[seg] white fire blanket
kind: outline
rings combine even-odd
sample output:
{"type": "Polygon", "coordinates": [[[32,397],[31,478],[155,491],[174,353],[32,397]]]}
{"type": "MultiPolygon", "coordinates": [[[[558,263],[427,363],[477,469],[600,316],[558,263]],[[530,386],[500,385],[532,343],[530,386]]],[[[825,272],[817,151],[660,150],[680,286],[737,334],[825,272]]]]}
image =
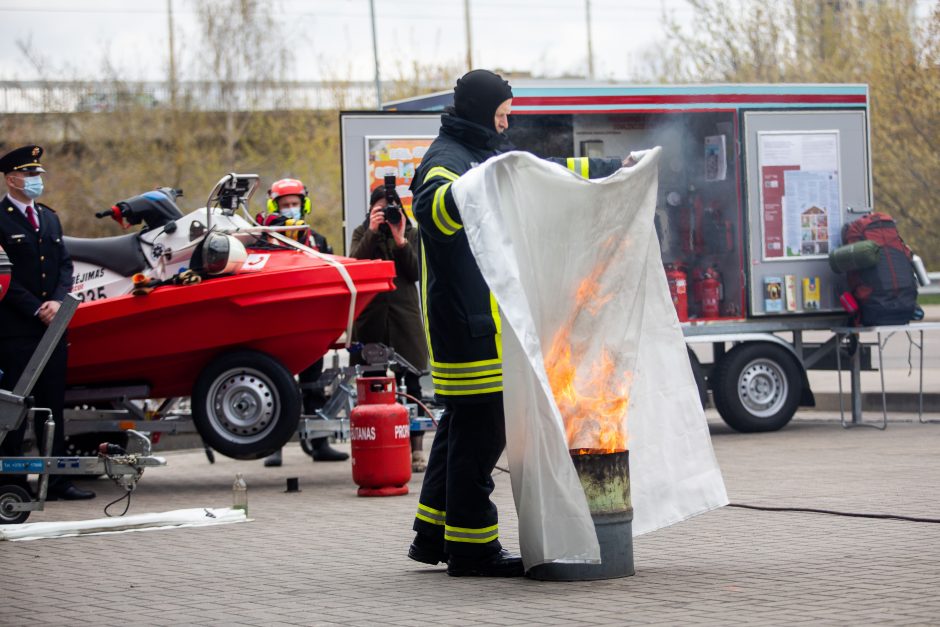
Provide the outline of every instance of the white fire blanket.
{"type": "Polygon", "coordinates": [[[156,513],[148,513],[88,520],[39,522],[6,526],[0,526],[0,541],[22,541],[83,535],[90,535],[154,530],[158,529],[191,527],[242,522],[248,521],[244,510],[231,508],[193,508],[156,513]]]}
{"type": "MultiPolygon", "coordinates": [[[[501,310],[507,449],[513,492],[519,518],[521,551],[526,568],[549,562],[599,562],[600,551],[587,501],[572,462],[563,419],[551,387],[546,358],[555,378],[566,372],[594,415],[612,409],[629,442],[634,535],[643,534],[724,505],[728,502],[664,272],[654,222],[660,148],[648,151],[634,167],[623,168],[603,180],[587,180],[560,166],[521,152],[506,153],[470,170],[452,185],[473,254],[501,310]]],[[[596,416],[589,416],[589,424],[575,434],[572,448],[597,448],[596,416]]]]}

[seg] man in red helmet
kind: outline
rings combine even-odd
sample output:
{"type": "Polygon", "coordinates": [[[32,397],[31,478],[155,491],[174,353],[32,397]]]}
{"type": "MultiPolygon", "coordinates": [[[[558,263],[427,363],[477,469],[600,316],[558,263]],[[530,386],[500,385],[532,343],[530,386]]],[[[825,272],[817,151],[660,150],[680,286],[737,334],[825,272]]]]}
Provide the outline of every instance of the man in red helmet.
{"type": "MultiPolygon", "coordinates": [[[[286,178],[275,182],[268,191],[268,199],[266,207],[266,215],[260,213],[256,218],[259,223],[268,226],[282,226],[305,225],[305,216],[310,213],[311,203],[307,190],[303,183],[298,179],[286,178]]],[[[317,385],[323,370],[323,357],[298,375],[303,393],[303,404],[304,414],[311,415],[326,402],[322,390],[317,385]]],[[[313,229],[313,228],[285,232],[288,236],[323,253],[332,254],[333,250],[324,236],[313,229]]],[[[315,461],[343,461],[349,458],[347,453],[334,449],[330,446],[328,437],[311,439],[312,456],[315,461]]],[[[265,467],[278,467],[282,465],[282,452],[279,450],[264,460],[265,467]]]]}

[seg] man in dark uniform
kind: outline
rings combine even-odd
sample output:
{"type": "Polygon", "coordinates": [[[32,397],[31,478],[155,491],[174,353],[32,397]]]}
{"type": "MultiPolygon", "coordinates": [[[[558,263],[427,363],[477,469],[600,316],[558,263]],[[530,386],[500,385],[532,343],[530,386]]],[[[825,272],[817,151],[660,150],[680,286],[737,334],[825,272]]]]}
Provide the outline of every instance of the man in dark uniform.
{"type": "MultiPolygon", "coordinates": [[[[505,135],[512,103],[512,88],[500,76],[485,70],[473,70],[456,82],[453,107],[446,108],[441,118],[441,131],[423,158],[411,185],[416,197],[413,206],[422,239],[422,293],[435,395],[445,406],[432,447],[414,524],[417,533],[408,553],[410,559],[430,564],[448,561],[448,575],[512,577],[524,575],[522,559],[505,551],[500,544],[496,505],[489,498],[494,486],[491,474],[505,444],[500,316],[496,302],[476,264],[450,185],[471,168],[512,147],[505,135]]],[[[567,158],[553,160],[586,177],[607,176],[626,164],[617,159],[567,158]]]]}
{"type": "MultiPolygon", "coordinates": [[[[52,209],[35,201],[43,192],[41,157],[44,149],[32,145],[15,149],[0,158],[0,169],[4,174],[7,194],[0,203],[0,244],[6,251],[12,264],[12,278],[8,293],[0,304],[0,368],[3,372],[0,388],[12,390],[72,285],[73,265],[64,244],[60,221],[52,209]]],[[[63,410],[67,362],[67,339],[63,336],[48,361],[33,390],[35,406],[51,409],[56,424],[52,444],[52,456],[65,455],[63,410]]],[[[94,491],[80,489],[64,477],[51,476],[48,494],[49,500],[73,500],[94,498],[94,491]]],[[[9,433],[0,446],[0,456],[19,456],[24,454],[22,448],[26,425],[26,420],[19,429],[9,433]]],[[[41,443],[46,432],[43,427],[47,414],[37,411],[33,427],[41,443]]]]}

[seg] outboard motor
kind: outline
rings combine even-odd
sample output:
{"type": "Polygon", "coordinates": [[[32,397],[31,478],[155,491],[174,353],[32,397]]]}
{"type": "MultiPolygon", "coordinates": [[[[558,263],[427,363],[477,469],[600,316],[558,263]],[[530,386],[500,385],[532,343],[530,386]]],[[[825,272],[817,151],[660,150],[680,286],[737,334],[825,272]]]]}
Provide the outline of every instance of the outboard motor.
{"type": "Polygon", "coordinates": [[[116,203],[111,209],[96,213],[96,218],[111,217],[125,228],[129,225],[135,225],[143,223],[145,227],[143,231],[164,227],[182,217],[182,213],[175,203],[175,199],[183,195],[182,190],[168,187],[162,187],[116,203]]]}

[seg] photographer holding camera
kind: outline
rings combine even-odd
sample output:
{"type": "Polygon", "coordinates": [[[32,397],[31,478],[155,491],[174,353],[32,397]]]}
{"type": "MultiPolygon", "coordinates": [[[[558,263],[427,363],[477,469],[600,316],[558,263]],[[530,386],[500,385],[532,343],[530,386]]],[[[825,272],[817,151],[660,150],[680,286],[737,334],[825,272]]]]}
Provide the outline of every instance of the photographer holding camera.
{"type": "MultiPolygon", "coordinates": [[[[389,175],[384,186],[377,187],[371,194],[368,213],[364,222],[353,231],[349,256],[354,258],[390,260],[394,262],[396,273],[394,291],[377,295],[356,320],[354,328],[354,340],[365,343],[378,342],[390,346],[417,369],[426,370],[428,363],[428,352],[422,323],[416,284],[420,277],[418,231],[404,214],[395,188],[394,177],[389,175]]],[[[423,451],[423,432],[411,432],[412,471],[421,473],[427,467],[423,451]]],[[[421,398],[420,378],[409,371],[398,371],[395,375],[400,387],[403,379],[409,395],[421,398]]]]}

